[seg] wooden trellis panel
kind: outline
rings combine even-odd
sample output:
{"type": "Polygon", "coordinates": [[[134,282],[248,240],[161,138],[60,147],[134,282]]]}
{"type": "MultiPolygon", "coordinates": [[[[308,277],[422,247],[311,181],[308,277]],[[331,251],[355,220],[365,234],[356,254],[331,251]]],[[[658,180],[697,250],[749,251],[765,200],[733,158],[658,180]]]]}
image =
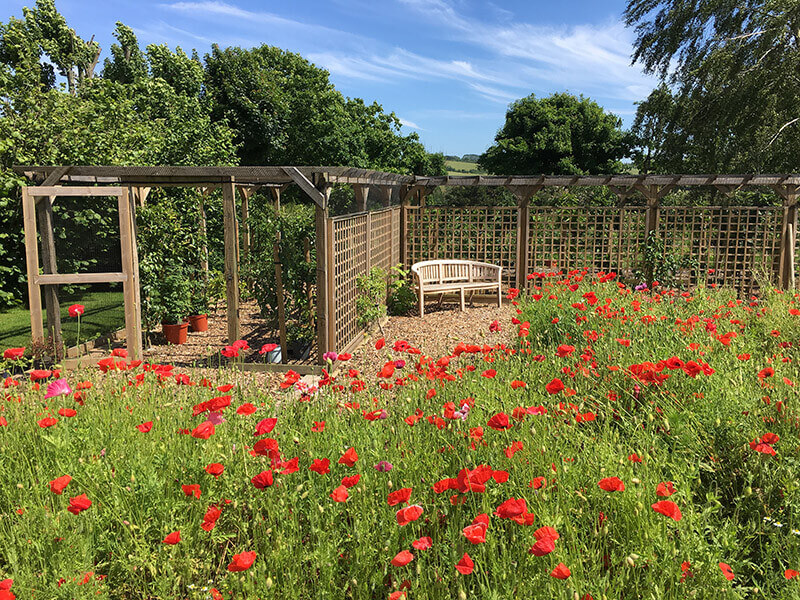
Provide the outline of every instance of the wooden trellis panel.
{"type": "Polygon", "coordinates": [[[591,272],[614,271],[625,277],[630,277],[641,263],[645,232],[645,207],[529,207],[528,272],[542,272],[586,268],[591,272]]]}
{"type": "Polygon", "coordinates": [[[730,286],[745,292],[756,291],[759,281],[776,275],[779,252],[782,217],[782,207],[703,206],[697,207],[669,206],[660,208],[658,231],[665,243],[665,251],[679,257],[689,255],[697,261],[697,269],[681,272],[681,281],[689,286],[703,282],[730,286]]]}
{"type": "Polygon", "coordinates": [[[356,303],[358,292],[356,283],[357,277],[368,272],[373,267],[380,267],[387,270],[399,263],[400,249],[400,207],[393,207],[370,213],[362,213],[330,219],[333,241],[333,284],[331,302],[333,321],[333,334],[332,347],[341,352],[348,348],[359,336],[363,330],[359,325],[356,303]]]}
{"type": "Polygon", "coordinates": [[[517,222],[517,208],[508,206],[492,207],[452,207],[427,206],[423,207],[411,207],[407,209],[408,221],[406,229],[406,268],[419,261],[445,258],[482,261],[503,266],[503,283],[508,286],[514,285],[516,274],[517,222]]]}

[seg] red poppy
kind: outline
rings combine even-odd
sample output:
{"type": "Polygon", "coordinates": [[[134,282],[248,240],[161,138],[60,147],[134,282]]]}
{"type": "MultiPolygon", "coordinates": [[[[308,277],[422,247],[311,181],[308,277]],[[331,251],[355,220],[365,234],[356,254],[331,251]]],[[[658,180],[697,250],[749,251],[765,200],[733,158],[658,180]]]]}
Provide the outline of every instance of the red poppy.
{"type": "Polygon", "coordinates": [[[496,370],[494,369],[488,369],[483,371],[482,376],[486,378],[495,378],[496,376],[496,370]]]}
{"type": "Polygon", "coordinates": [[[396,519],[399,526],[404,526],[411,522],[416,521],[424,512],[422,507],[418,505],[412,505],[401,509],[396,512],[396,519]]]}
{"type": "Polygon", "coordinates": [[[75,318],[85,313],[85,309],[84,305],[78,304],[74,304],[68,307],[68,312],[69,316],[75,318]]]}
{"type": "Polygon", "coordinates": [[[388,496],[387,501],[389,506],[395,506],[395,505],[408,502],[408,501],[413,490],[412,488],[402,488],[392,492],[388,496]]]}
{"type": "Polygon", "coordinates": [[[720,562],[719,561],[718,565],[724,576],[728,581],[732,581],[735,576],[731,568],[731,566],[726,563],[720,562]]]}
{"type": "Polygon", "coordinates": [[[340,458],[338,462],[339,464],[343,464],[351,467],[355,465],[358,460],[358,456],[356,451],[353,447],[349,447],[340,458]]]}
{"type": "Polygon", "coordinates": [[[562,344],[557,347],[556,352],[557,357],[565,357],[571,355],[575,350],[575,346],[562,344]]]}
{"type": "Polygon", "coordinates": [[[517,517],[527,512],[527,508],[526,501],[520,497],[520,499],[510,498],[497,507],[496,511],[493,513],[498,517],[506,519],[517,517]]]}
{"type": "Polygon", "coordinates": [[[137,428],[140,432],[145,433],[149,432],[152,428],[154,422],[150,421],[137,425],[137,428]]]}
{"type": "Polygon", "coordinates": [[[392,377],[394,375],[395,367],[395,363],[392,361],[387,361],[384,365],[378,374],[378,377],[387,379],[392,377]]]}
{"type": "Polygon", "coordinates": [[[24,346],[20,348],[9,348],[4,351],[3,355],[3,359],[15,361],[23,357],[25,350],[24,346]]]}
{"type": "Polygon", "coordinates": [[[324,431],[325,425],[325,421],[320,422],[314,421],[314,424],[311,429],[312,432],[320,432],[324,431]]]}
{"type": "Polygon", "coordinates": [[[82,494],[75,497],[70,498],[69,505],[67,510],[73,514],[77,515],[81,512],[88,509],[92,505],[92,501],[88,498],[86,494],[82,494]]]}
{"type": "Polygon", "coordinates": [[[383,348],[385,345],[385,339],[383,338],[379,338],[375,343],[375,349],[379,350],[383,348]]]}
{"type": "Polygon", "coordinates": [[[563,563],[559,563],[553,570],[550,574],[553,577],[557,579],[564,580],[570,577],[571,573],[570,569],[565,565],[563,563]]]}
{"type": "Polygon", "coordinates": [[[30,379],[35,382],[43,380],[48,378],[52,376],[53,372],[49,370],[34,370],[30,372],[30,379]]]}
{"type": "Polygon", "coordinates": [[[473,544],[486,543],[487,524],[481,522],[469,525],[462,530],[462,534],[467,538],[467,540],[473,544]]]}
{"type": "Polygon", "coordinates": [[[221,511],[216,505],[211,505],[207,510],[204,516],[203,521],[201,528],[205,531],[209,531],[213,530],[215,526],[217,521],[221,515],[221,511]]]}
{"type": "Polygon", "coordinates": [[[412,553],[406,550],[401,550],[391,561],[392,566],[400,567],[405,566],[413,560],[414,556],[412,553]]]}
{"type": "Polygon", "coordinates": [[[786,569],[784,573],[784,575],[785,579],[789,580],[793,578],[798,577],[800,574],[797,570],[790,569],[786,569]]]}
{"type": "Polygon", "coordinates": [[[664,497],[668,497],[675,493],[675,489],[673,484],[670,480],[666,482],[662,482],[658,484],[656,491],[657,496],[664,497]]]}
{"type": "Polygon", "coordinates": [[[609,477],[601,479],[598,483],[598,486],[602,489],[608,492],[621,491],[625,491],[625,486],[623,482],[620,478],[616,477],[609,477]]]}
{"type": "Polygon", "coordinates": [[[415,549],[422,550],[426,550],[432,548],[432,538],[425,536],[413,541],[412,545],[415,549]]]}
{"type": "Polygon", "coordinates": [[[175,545],[181,541],[180,535],[180,531],[176,531],[167,535],[162,541],[163,544],[171,545],[175,545]]]}
{"type": "Polygon", "coordinates": [[[273,474],[271,470],[266,470],[254,476],[251,480],[254,486],[258,489],[263,489],[269,487],[273,485],[273,474]]]}
{"type": "MultiPolygon", "coordinates": [[[[290,474],[299,471],[299,457],[295,457],[289,461],[279,462],[276,466],[276,468],[281,469],[280,472],[282,474],[290,474]]],[[[355,482],[357,483],[359,477],[357,474],[355,482]]]]}
{"type": "Polygon", "coordinates": [[[214,424],[210,421],[205,421],[199,425],[191,431],[191,436],[198,439],[209,439],[211,435],[215,434],[215,428],[214,424]]]}
{"type": "Polygon", "coordinates": [[[349,489],[353,487],[358,484],[361,476],[359,473],[355,475],[342,478],[341,485],[349,489]]]}
{"type": "Polygon", "coordinates": [[[231,562],[226,569],[230,572],[239,572],[247,570],[250,568],[256,559],[256,552],[250,551],[234,555],[231,562]]]}
{"type": "Polygon", "coordinates": [[[470,556],[465,552],[463,556],[459,562],[455,566],[456,570],[463,575],[467,575],[472,573],[474,569],[474,563],[470,556]]]}
{"type": "Polygon", "coordinates": [[[61,416],[68,418],[74,417],[77,415],[77,411],[73,409],[69,408],[62,408],[58,410],[58,414],[61,416]]]}
{"type": "Polygon", "coordinates": [[[265,418],[258,423],[256,429],[255,436],[259,436],[268,434],[273,430],[277,423],[277,418],[265,418]]]}
{"type": "Polygon", "coordinates": [[[244,415],[249,415],[254,413],[257,409],[253,404],[249,403],[245,403],[236,410],[237,414],[244,415]]]}
{"type": "Polygon", "coordinates": [[[553,378],[545,387],[546,391],[551,395],[559,393],[565,389],[563,382],[557,378],[553,378]]]}
{"type": "Polygon", "coordinates": [[[255,443],[253,447],[253,454],[261,456],[279,457],[279,452],[278,450],[279,446],[277,440],[270,438],[262,438],[255,443]]]}
{"type": "Polygon", "coordinates": [[[224,469],[224,465],[220,463],[212,463],[205,466],[205,471],[215,477],[219,477],[223,473],[224,469]]]}
{"type": "Polygon", "coordinates": [[[58,420],[52,417],[47,417],[38,421],[37,423],[40,428],[47,428],[53,426],[57,424],[58,420]]]}
{"type": "Polygon", "coordinates": [[[72,479],[70,475],[64,475],[49,482],[50,489],[53,494],[61,495],[66,487],[72,479]]]}
{"type": "Polygon", "coordinates": [[[344,485],[340,485],[329,495],[334,501],[339,502],[344,502],[348,499],[349,495],[347,489],[344,485]]]}
{"type": "Polygon", "coordinates": [[[669,500],[663,500],[650,505],[655,511],[676,521],[680,521],[682,518],[681,512],[677,504],[669,500]]]}
{"type": "Polygon", "coordinates": [[[511,427],[509,416],[503,412],[499,412],[490,418],[487,424],[487,426],[493,429],[500,431],[508,429],[511,427]]]}
{"type": "Polygon", "coordinates": [[[330,460],[326,458],[322,459],[314,459],[311,466],[310,465],[309,470],[316,472],[320,474],[327,474],[330,470],[330,460]]]}
{"type": "Polygon", "coordinates": [[[187,497],[194,496],[197,498],[201,498],[201,489],[199,484],[191,484],[187,485],[185,484],[181,486],[182,490],[187,497]]]}
{"type": "Polygon", "coordinates": [[[508,458],[512,458],[516,452],[523,450],[524,446],[522,441],[515,441],[508,447],[504,449],[504,453],[508,458]]]}
{"type": "Polygon", "coordinates": [[[554,551],[555,547],[555,539],[549,536],[545,536],[540,539],[529,549],[529,553],[539,557],[544,556],[554,551]]]}
{"type": "Polygon", "coordinates": [[[537,529],[534,533],[534,537],[539,540],[549,537],[556,541],[560,538],[560,536],[557,531],[553,528],[549,526],[544,526],[537,529]]]}

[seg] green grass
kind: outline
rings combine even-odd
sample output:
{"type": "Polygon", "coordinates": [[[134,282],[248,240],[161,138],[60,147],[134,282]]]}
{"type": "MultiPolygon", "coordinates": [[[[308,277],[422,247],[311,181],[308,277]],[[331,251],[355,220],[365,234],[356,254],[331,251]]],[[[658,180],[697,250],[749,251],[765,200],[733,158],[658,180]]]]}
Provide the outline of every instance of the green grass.
{"type": "Polygon", "coordinates": [[[479,169],[477,163],[461,161],[446,160],[446,166],[448,171],[448,175],[454,176],[475,175],[486,175],[487,173],[485,170],[479,169]]]}
{"type": "Polygon", "coordinates": [[[577,275],[567,282],[558,277],[531,282],[542,286],[499,319],[504,332],[491,335],[488,323],[475,323],[473,337],[444,357],[424,357],[390,340],[364,372],[368,381],[381,369],[381,385],[368,385],[346,367],[311,397],[246,382],[221,390],[213,386],[236,381],[236,373],[223,369],[212,384],[189,372],[195,385],[144,365],[103,375],[95,368],[65,374],[73,388],[88,379],[94,385],[76,399],[71,393],[44,400],[46,387],[25,381],[7,390],[0,423],[0,580],[11,577],[16,597],[65,600],[210,599],[214,587],[226,598],[363,600],[408,599],[589,599],[704,600],[797,599],[800,581],[784,577],[785,569],[800,570],[800,447],[798,440],[800,295],[766,293],[759,301],[741,300],[731,291],[699,289],[688,295],[640,293],[577,275]],[[87,510],[68,512],[70,501],[85,494],[92,503],[87,510]],[[237,572],[234,555],[255,552],[253,564],[237,572]],[[53,493],[47,482],[70,475],[64,494],[53,493]],[[455,570],[466,552],[475,564],[471,573],[455,570]],[[309,470],[313,462],[328,459],[328,473],[309,470]],[[414,556],[406,566],[391,562],[405,550],[414,556]],[[179,530],[180,543],[168,546],[161,540],[179,530]],[[384,460],[393,466],[388,472],[374,468],[384,460]],[[603,486],[618,477],[616,492],[603,486]],[[499,343],[509,332],[513,348],[499,343]],[[430,538],[430,548],[419,548],[421,538],[430,538]],[[730,582],[720,564],[733,569],[730,582]]]}
{"type": "MultiPolygon", "coordinates": [[[[67,347],[77,345],[77,319],[68,316],[68,307],[73,304],[84,304],[85,312],[81,318],[81,342],[97,338],[101,335],[115,331],[124,326],[124,313],[123,296],[121,291],[90,291],[70,295],[61,293],[59,299],[61,308],[62,330],[67,347]]],[[[30,345],[30,313],[26,307],[16,307],[0,312],[0,349],[30,345]]],[[[47,330],[46,315],[45,317],[45,330],[47,330]]]]}

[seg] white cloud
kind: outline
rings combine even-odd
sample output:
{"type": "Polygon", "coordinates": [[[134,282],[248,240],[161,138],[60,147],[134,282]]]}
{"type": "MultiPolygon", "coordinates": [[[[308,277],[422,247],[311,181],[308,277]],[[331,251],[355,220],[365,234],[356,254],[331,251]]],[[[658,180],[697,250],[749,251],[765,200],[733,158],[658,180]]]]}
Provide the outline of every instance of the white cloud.
{"type": "Polygon", "coordinates": [[[411,129],[415,129],[418,130],[423,131],[425,130],[414,122],[404,118],[400,117],[399,118],[399,119],[402,125],[411,129]]]}

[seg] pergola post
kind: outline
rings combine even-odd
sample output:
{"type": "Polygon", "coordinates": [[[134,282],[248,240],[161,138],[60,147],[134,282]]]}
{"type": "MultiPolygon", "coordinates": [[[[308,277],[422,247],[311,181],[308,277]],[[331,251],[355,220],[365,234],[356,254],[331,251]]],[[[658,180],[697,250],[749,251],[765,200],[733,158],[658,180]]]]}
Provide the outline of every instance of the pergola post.
{"type": "Polygon", "coordinates": [[[255,190],[255,188],[240,186],[239,190],[241,197],[241,253],[243,258],[247,260],[250,251],[251,241],[251,236],[249,222],[249,198],[255,190]]]}
{"type": "Polygon", "coordinates": [[[520,290],[525,289],[527,283],[528,263],[529,232],[530,226],[529,206],[530,198],[543,188],[542,184],[536,184],[523,187],[512,187],[510,191],[514,194],[517,199],[517,246],[515,287],[520,290]]]}
{"type": "Polygon", "coordinates": [[[29,307],[31,322],[32,341],[34,345],[41,342],[44,338],[42,315],[42,307],[40,286],[36,280],[39,274],[37,232],[35,198],[29,194],[27,187],[22,187],[22,196],[24,232],[26,251],[26,264],[28,287],[29,307]]]}
{"type": "Polygon", "coordinates": [[[125,315],[126,343],[130,360],[142,359],[141,307],[139,300],[139,287],[138,254],[134,225],[135,220],[134,209],[134,202],[127,188],[123,187],[118,198],[122,271],[125,276],[123,288],[125,315]]]}
{"type": "Polygon", "coordinates": [[[795,275],[795,252],[798,220],[797,205],[798,197],[800,197],[800,186],[794,185],[777,185],[772,187],[783,200],[783,217],[780,243],[778,273],[778,284],[781,289],[794,289],[796,284],[795,275]]]}
{"type": "MultiPolygon", "coordinates": [[[[36,198],[36,211],[38,218],[40,230],[42,265],[44,274],[57,274],[57,267],[52,204],[56,197],[45,196],[36,198]]],[[[65,351],[62,330],[60,307],[57,285],[47,285],[44,289],[48,333],[51,337],[56,361],[60,361],[64,357],[65,351]]]]}
{"type": "Polygon", "coordinates": [[[240,338],[239,295],[239,267],[238,263],[237,222],[235,200],[235,187],[234,176],[228,181],[222,184],[223,198],[225,270],[226,290],[226,313],[228,340],[229,345],[240,338]]]}
{"type": "Polygon", "coordinates": [[[355,212],[364,212],[367,210],[367,206],[369,191],[369,187],[361,184],[353,184],[353,188],[355,199],[355,212]]]}

